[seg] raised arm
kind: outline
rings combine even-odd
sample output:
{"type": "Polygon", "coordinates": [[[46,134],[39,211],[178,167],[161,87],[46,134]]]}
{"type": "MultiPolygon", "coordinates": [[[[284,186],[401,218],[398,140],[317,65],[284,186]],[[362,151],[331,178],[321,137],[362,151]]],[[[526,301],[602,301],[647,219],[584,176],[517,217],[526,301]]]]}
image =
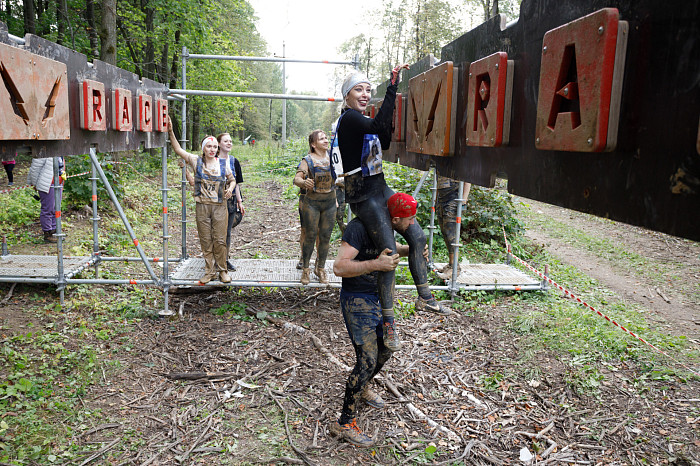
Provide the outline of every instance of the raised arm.
{"type": "Polygon", "coordinates": [[[180,145],[175,136],[173,129],[172,122],[169,116],[167,118],[167,125],[169,134],[169,138],[172,146],[175,153],[181,157],[186,161],[189,161],[189,153],[184,150],[180,145]]]}

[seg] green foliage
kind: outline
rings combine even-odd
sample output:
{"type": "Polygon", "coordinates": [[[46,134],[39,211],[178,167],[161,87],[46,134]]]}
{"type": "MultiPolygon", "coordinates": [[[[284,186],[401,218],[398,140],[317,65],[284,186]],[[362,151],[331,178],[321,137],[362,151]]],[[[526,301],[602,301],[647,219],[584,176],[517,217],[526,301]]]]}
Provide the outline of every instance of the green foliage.
{"type": "Polygon", "coordinates": [[[493,189],[487,189],[472,185],[467,204],[462,212],[462,238],[471,241],[475,240],[484,243],[489,243],[494,240],[504,247],[503,228],[510,241],[523,232],[523,224],[517,217],[517,209],[511,195],[504,191],[493,189]]]}
{"type": "MultiPolygon", "coordinates": [[[[66,165],[68,175],[89,172],[89,174],[68,179],[64,185],[64,199],[67,204],[75,207],[79,207],[87,205],[92,206],[92,183],[89,179],[92,172],[92,164],[89,155],[79,155],[68,158],[66,165]]],[[[115,168],[115,164],[110,160],[102,160],[101,165],[105,175],[118,199],[122,198],[124,193],[120,181],[120,177],[115,168]]],[[[107,200],[111,206],[108,193],[101,180],[97,180],[97,191],[98,199],[107,200]]],[[[104,207],[106,203],[102,202],[99,206],[104,207]]]]}
{"type": "Polygon", "coordinates": [[[3,207],[0,211],[0,228],[4,231],[8,231],[16,227],[27,225],[38,219],[40,207],[39,202],[32,197],[36,192],[30,188],[15,190],[10,193],[2,195],[3,207]]]}

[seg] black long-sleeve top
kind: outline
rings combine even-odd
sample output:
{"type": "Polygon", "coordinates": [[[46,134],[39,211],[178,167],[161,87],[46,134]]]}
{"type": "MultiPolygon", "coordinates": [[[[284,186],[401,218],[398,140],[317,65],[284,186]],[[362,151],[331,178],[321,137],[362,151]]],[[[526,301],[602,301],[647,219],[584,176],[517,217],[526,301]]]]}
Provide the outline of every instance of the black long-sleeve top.
{"type": "MultiPolygon", "coordinates": [[[[364,134],[377,134],[383,150],[387,150],[390,145],[392,133],[392,121],[397,89],[397,85],[389,85],[381,107],[374,118],[368,118],[358,111],[353,109],[345,109],[337,129],[338,146],[341,154],[343,165],[343,170],[347,173],[360,167],[364,134]]],[[[351,203],[360,202],[377,193],[382,192],[386,184],[383,173],[375,175],[363,177],[361,171],[345,177],[346,202],[351,203]]]]}

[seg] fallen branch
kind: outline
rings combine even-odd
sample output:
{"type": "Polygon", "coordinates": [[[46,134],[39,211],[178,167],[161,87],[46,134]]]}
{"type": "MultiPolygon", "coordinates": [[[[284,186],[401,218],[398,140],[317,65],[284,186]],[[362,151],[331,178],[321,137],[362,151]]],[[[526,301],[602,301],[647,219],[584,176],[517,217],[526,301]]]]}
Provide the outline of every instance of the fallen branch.
{"type": "Polygon", "coordinates": [[[92,434],[97,432],[101,430],[110,429],[114,428],[121,427],[121,424],[117,423],[112,423],[110,424],[102,424],[90,429],[83,433],[78,436],[77,438],[81,438],[92,434]]]}
{"type": "MultiPolygon", "coordinates": [[[[460,438],[456,433],[445,427],[439,424],[425,414],[402,395],[394,384],[389,380],[391,376],[376,375],[375,380],[383,382],[388,389],[402,402],[404,402],[409,411],[417,418],[425,422],[430,426],[438,430],[452,439],[459,440],[460,438]]],[[[286,329],[290,329],[300,334],[308,336],[311,340],[316,348],[332,362],[347,372],[353,369],[346,365],[336,357],[323,345],[322,341],[311,332],[304,328],[277,318],[266,316],[266,319],[276,325],[286,329]]],[[[259,312],[251,306],[248,306],[247,312],[252,315],[256,315],[259,312]]]]}
{"type": "Polygon", "coordinates": [[[121,441],[122,437],[120,437],[113,441],[109,444],[101,449],[97,451],[81,463],[80,466],[84,466],[96,459],[108,451],[112,448],[120,441],[121,441]]]}
{"type": "Polygon", "coordinates": [[[6,304],[11,298],[13,294],[13,291],[17,284],[18,283],[13,283],[10,288],[7,295],[6,296],[0,303],[1,304],[6,304]]]}
{"type": "Polygon", "coordinates": [[[215,372],[216,373],[204,372],[188,372],[180,373],[172,372],[167,374],[162,374],[166,377],[172,380],[191,380],[191,381],[204,379],[208,379],[229,378],[235,377],[235,374],[231,373],[215,372]]]}
{"type": "Polygon", "coordinates": [[[305,464],[312,466],[314,465],[305,453],[295,446],[288,426],[288,413],[277,399],[272,394],[268,386],[267,389],[269,395],[282,411],[284,414],[284,420],[285,428],[289,443],[290,446],[295,452],[301,458],[305,464]]]}
{"type": "Polygon", "coordinates": [[[204,436],[210,429],[212,425],[214,417],[210,416],[207,425],[203,431],[198,437],[187,452],[181,457],[177,458],[180,463],[186,462],[186,460],[199,443],[204,436]]]}

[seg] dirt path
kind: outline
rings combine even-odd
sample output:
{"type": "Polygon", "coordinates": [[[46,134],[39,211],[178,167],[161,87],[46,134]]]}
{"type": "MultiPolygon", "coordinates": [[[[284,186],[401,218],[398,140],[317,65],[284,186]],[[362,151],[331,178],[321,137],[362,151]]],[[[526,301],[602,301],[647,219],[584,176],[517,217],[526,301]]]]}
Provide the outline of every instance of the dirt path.
{"type": "MultiPolygon", "coordinates": [[[[685,335],[700,345],[700,244],[668,235],[531,200],[522,200],[531,206],[531,216],[528,221],[529,226],[526,235],[537,243],[541,244],[553,255],[563,263],[576,267],[622,297],[627,302],[637,304],[648,313],[650,319],[656,322],[669,333],[676,335],[685,335]],[[610,245],[615,250],[593,252],[586,246],[586,242],[576,239],[579,233],[610,245]],[[620,254],[630,253],[639,263],[639,255],[648,266],[633,267],[631,260],[621,260],[620,254]],[[544,227],[545,223],[559,223],[569,230],[569,234],[562,234],[556,229],[544,227]]],[[[570,290],[575,293],[581,293],[586,290],[570,290]]]]}
{"type": "MultiPolygon", "coordinates": [[[[405,348],[394,354],[382,371],[383,379],[374,386],[388,404],[382,411],[361,406],[357,424],[378,440],[374,448],[357,448],[332,438],[327,426],[338,417],[349,369],[355,358],[339,309],[338,290],[254,288],[208,290],[197,294],[170,294],[170,309],[183,309],[183,317],[170,319],[142,318],[127,322],[110,309],[96,314],[92,300],[77,300],[69,311],[37,310],[56,300],[54,291],[28,285],[19,287],[5,306],[0,306],[1,345],[13,344],[15,336],[43,327],[72,329],[78,321],[114,332],[106,342],[95,332],[65,332],[65,347],[78,348],[91,345],[99,349],[101,371],[79,400],[83,410],[94,414],[74,421],[61,413],[50,413],[41,421],[72,429],[70,445],[56,445],[55,454],[65,452],[74,464],[86,464],[97,449],[96,464],[305,464],[328,465],[369,464],[441,464],[498,465],[519,464],[523,450],[536,455],[534,464],[700,464],[700,415],[697,404],[699,384],[660,374],[656,379],[633,360],[607,362],[600,370],[600,389],[594,394],[580,393],[572,379],[581,375],[567,355],[545,349],[524,356],[528,335],[514,333],[510,327],[515,313],[527,311],[527,304],[510,295],[500,294],[479,309],[464,307],[448,318],[409,310],[400,322],[405,348]]],[[[626,297],[625,290],[657,305],[656,287],[674,303],[692,308],[697,301],[697,245],[666,237],[645,243],[622,226],[535,203],[529,233],[555,253],[576,258],[577,265],[591,275],[607,267],[599,281],[626,297]],[[555,220],[571,230],[588,232],[648,251],[659,271],[657,279],[646,272],[621,271],[578,244],[572,245],[539,224],[555,220]],[[692,266],[696,271],[690,280],[668,282],[667,278],[692,266]],[[664,252],[669,246],[684,253],[677,258],[664,252]],[[652,291],[634,293],[634,287],[652,291]]],[[[296,200],[283,198],[284,183],[248,180],[245,190],[247,214],[232,240],[237,257],[295,258],[299,254],[296,200]]],[[[138,288],[95,287],[94,299],[121,292],[140,303],[138,288]]],[[[188,249],[194,254],[200,252],[195,230],[188,230],[188,249]]],[[[178,217],[173,213],[173,243],[178,244],[178,217]]],[[[414,296],[399,292],[399,300],[409,304],[414,296]]],[[[80,290],[70,288],[66,299],[78,298],[80,290]]],[[[154,315],[160,306],[144,301],[154,315]]],[[[669,325],[680,329],[681,322],[668,319],[669,325]]]]}

